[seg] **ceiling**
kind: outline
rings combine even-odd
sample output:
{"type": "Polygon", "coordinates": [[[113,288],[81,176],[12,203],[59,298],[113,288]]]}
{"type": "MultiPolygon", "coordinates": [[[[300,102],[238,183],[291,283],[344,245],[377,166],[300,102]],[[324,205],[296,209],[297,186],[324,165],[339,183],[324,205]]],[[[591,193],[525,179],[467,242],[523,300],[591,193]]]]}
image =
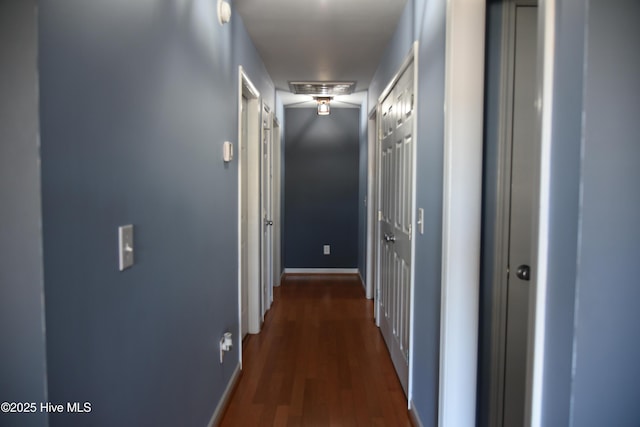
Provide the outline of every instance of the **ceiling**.
{"type": "MultiPolygon", "coordinates": [[[[315,106],[312,97],[290,94],[288,81],[356,81],[356,92],[366,91],[381,58],[382,54],[394,32],[407,0],[234,0],[233,7],[242,18],[247,30],[279,92],[284,104],[290,106],[315,106]]],[[[332,107],[360,105],[364,96],[360,94],[337,97],[332,102],[332,107]]]]}

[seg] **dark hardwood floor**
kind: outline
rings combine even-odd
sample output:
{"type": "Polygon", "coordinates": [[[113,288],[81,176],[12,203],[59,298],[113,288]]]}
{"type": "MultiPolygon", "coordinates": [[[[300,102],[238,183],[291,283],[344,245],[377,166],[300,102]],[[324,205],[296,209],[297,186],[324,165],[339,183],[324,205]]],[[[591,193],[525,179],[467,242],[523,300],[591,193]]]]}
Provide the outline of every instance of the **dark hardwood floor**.
{"type": "Polygon", "coordinates": [[[345,275],[301,276],[289,275],[274,292],[274,303],[267,314],[262,332],[245,339],[242,374],[222,420],[221,426],[411,426],[405,397],[382,337],[373,320],[373,302],[366,299],[358,276],[345,275]]]}

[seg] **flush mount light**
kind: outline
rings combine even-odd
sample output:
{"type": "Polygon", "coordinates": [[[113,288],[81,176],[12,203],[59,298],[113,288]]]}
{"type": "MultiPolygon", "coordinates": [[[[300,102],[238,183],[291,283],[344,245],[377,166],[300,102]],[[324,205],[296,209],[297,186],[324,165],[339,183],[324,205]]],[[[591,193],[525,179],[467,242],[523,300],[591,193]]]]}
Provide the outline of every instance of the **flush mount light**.
{"type": "Polygon", "coordinates": [[[289,84],[290,90],[295,94],[323,96],[328,96],[347,95],[353,93],[355,88],[356,82],[348,81],[344,82],[328,81],[290,81],[289,84]]]}
{"type": "Polygon", "coordinates": [[[221,25],[230,22],[231,16],[231,9],[230,4],[226,1],[222,0],[218,0],[217,5],[218,20],[221,25]]]}
{"type": "Polygon", "coordinates": [[[318,103],[317,110],[317,114],[322,116],[323,115],[329,115],[330,113],[330,106],[329,104],[331,100],[331,97],[316,97],[317,105],[318,103]]]}

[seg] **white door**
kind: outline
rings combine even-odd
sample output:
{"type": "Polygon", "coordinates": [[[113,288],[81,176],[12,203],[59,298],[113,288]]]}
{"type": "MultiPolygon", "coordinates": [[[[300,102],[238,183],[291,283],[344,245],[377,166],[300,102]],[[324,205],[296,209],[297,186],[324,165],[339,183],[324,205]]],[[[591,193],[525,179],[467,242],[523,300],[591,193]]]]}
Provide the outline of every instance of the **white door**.
{"type": "Polygon", "coordinates": [[[530,271],[534,271],[532,248],[532,216],[535,211],[534,196],[538,191],[536,180],[536,136],[535,85],[537,25],[537,7],[517,5],[515,16],[515,49],[513,91],[512,157],[511,170],[509,241],[508,258],[508,273],[506,319],[505,377],[504,385],[503,426],[507,427],[524,425],[526,389],[527,355],[529,304],[531,293],[530,271]]]}
{"type": "Polygon", "coordinates": [[[406,394],[408,390],[410,295],[412,268],[412,228],[413,190],[414,102],[413,60],[412,60],[391,91],[382,101],[379,116],[381,121],[379,150],[380,178],[379,218],[380,222],[379,242],[380,288],[377,301],[379,313],[381,330],[390,352],[395,368],[406,394]]]}
{"type": "Polygon", "coordinates": [[[261,203],[262,223],[261,266],[261,315],[263,319],[266,312],[270,307],[272,300],[272,289],[273,271],[272,250],[273,246],[272,233],[273,226],[272,211],[272,149],[271,134],[272,118],[270,110],[267,106],[263,106],[262,120],[261,177],[261,203]]]}
{"type": "Polygon", "coordinates": [[[272,195],[271,199],[272,203],[272,218],[273,224],[272,229],[273,249],[273,286],[279,286],[282,269],[281,264],[281,211],[280,207],[281,201],[281,182],[280,178],[281,172],[281,137],[280,128],[278,120],[274,116],[273,120],[272,143],[272,195]]]}
{"type": "Polygon", "coordinates": [[[248,222],[248,143],[248,99],[243,95],[241,101],[241,128],[240,155],[240,186],[241,184],[240,195],[241,199],[240,206],[240,232],[241,236],[240,241],[241,248],[240,252],[241,260],[241,269],[240,273],[241,277],[241,336],[243,337],[247,334],[249,322],[248,315],[248,308],[249,304],[248,299],[249,292],[248,265],[248,222]]]}

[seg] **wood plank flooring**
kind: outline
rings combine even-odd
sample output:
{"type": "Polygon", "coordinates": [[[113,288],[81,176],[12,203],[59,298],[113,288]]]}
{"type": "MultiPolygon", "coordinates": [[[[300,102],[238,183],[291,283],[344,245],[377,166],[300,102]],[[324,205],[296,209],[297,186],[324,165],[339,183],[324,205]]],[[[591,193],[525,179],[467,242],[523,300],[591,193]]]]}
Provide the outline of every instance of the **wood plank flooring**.
{"type": "Polygon", "coordinates": [[[274,304],[267,314],[262,332],[245,339],[242,374],[221,423],[222,427],[253,426],[411,426],[406,399],[394,369],[382,337],[373,320],[373,302],[366,300],[358,275],[335,275],[313,276],[290,275],[285,278],[281,286],[274,289],[274,304]]]}

